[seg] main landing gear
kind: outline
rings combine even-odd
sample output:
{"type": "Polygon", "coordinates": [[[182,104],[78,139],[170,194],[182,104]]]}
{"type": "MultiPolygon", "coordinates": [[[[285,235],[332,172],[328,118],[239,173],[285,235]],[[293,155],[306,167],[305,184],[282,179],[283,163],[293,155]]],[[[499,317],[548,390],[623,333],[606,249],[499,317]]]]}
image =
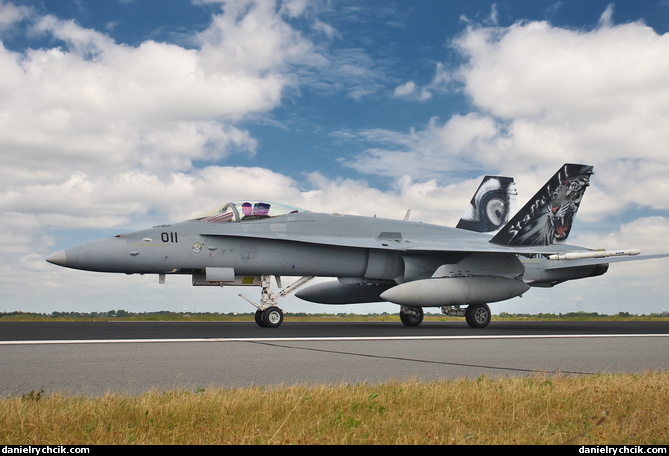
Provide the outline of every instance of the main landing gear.
{"type": "MultiPolygon", "coordinates": [[[[479,304],[469,304],[464,311],[458,306],[447,306],[441,307],[442,313],[449,316],[464,316],[468,325],[473,328],[484,328],[491,322],[491,312],[489,306],[484,303],[479,304]]],[[[400,318],[403,324],[407,326],[417,326],[421,324],[424,317],[424,313],[422,307],[406,306],[401,306],[400,311],[400,318]]]]}
{"type": "Polygon", "coordinates": [[[484,328],[490,323],[491,319],[491,312],[489,306],[486,304],[475,304],[473,305],[469,305],[465,311],[465,317],[466,321],[470,327],[475,328],[484,328]]]}
{"type": "MultiPolygon", "coordinates": [[[[310,280],[314,278],[313,276],[306,276],[301,278],[294,283],[282,290],[277,295],[272,292],[270,286],[270,282],[271,276],[267,275],[261,275],[261,303],[258,304],[242,294],[239,295],[257,308],[255,315],[255,321],[257,325],[261,327],[274,328],[279,327],[283,321],[283,311],[278,306],[277,298],[283,297],[300,287],[310,280]]],[[[277,282],[281,288],[280,278],[277,275],[277,282]]]]}
{"type": "Polygon", "coordinates": [[[407,326],[417,326],[421,324],[424,317],[424,313],[422,307],[405,306],[401,306],[400,311],[400,318],[403,324],[407,326]]]}

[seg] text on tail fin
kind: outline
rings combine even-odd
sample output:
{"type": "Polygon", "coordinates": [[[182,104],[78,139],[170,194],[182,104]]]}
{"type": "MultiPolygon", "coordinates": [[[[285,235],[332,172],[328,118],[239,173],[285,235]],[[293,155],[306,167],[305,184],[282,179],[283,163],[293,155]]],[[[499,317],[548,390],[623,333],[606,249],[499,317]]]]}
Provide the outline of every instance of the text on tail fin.
{"type": "Polygon", "coordinates": [[[541,246],[564,242],[569,234],[584,193],[589,184],[590,177],[593,173],[593,167],[588,165],[572,164],[564,164],[555,174],[536,194],[493,238],[491,242],[499,244],[526,246],[541,246]]]}
{"type": "Polygon", "coordinates": [[[458,223],[456,228],[485,233],[491,233],[498,230],[507,223],[511,215],[515,210],[515,198],[517,194],[513,178],[497,176],[485,176],[482,181],[472,199],[465,213],[458,223]]]}

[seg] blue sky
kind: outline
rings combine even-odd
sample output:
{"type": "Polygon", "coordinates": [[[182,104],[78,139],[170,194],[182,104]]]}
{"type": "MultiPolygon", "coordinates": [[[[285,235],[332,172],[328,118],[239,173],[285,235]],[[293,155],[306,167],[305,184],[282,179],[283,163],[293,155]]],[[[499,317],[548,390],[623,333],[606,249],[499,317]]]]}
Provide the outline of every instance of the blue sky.
{"type": "MultiPolygon", "coordinates": [[[[455,225],[482,176],[491,173],[515,176],[521,204],[565,161],[593,164],[595,173],[569,242],[595,248],[639,247],[646,253],[669,251],[669,165],[667,121],[669,116],[669,1],[621,1],[348,1],[302,0],[270,1],[82,0],[0,1],[0,253],[0,311],[133,310],[247,311],[249,306],[232,290],[193,289],[187,280],[174,279],[162,286],[150,277],[123,277],[66,270],[43,262],[51,252],[95,238],[187,218],[231,199],[266,198],[309,209],[401,218],[410,207],[414,221],[455,225]]],[[[667,308],[663,260],[614,267],[603,277],[566,284],[552,290],[533,290],[524,297],[496,305],[493,311],[566,312],[573,310],[648,313],[667,308]]],[[[289,301],[285,310],[330,311],[327,307],[289,301]]],[[[392,305],[355,307],[360,311],[395,310],[392,305]]]]}

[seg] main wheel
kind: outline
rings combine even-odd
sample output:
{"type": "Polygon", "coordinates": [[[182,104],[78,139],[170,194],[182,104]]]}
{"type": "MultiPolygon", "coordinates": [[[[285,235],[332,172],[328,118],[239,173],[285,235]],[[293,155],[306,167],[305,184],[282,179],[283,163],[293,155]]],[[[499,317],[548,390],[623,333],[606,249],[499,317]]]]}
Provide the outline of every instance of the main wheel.
{"type": "Polygon", "coordinates": [[[277,307],[269,307],[262,312],[262,319],[263,327],[275,328],[281,325],[283,318],[283,314],[282,310],[277,307]]]}
{"type": "Polygon", "coordinates": [[[484,328],[490,323],[491,319],[491,312],[489,306],[486,304],[475,304],[468,306],[465,312],[465,318],[469,326],[473,328],[484,328]]]}
{"type": "Polygon", "coordinates": [[[407,326],[417,326],[421,324],[423,320],[424,316],[423,309],[420,307],[406,306],[402,306],[400,310],[400,318],[403,324],[407,326]]]}

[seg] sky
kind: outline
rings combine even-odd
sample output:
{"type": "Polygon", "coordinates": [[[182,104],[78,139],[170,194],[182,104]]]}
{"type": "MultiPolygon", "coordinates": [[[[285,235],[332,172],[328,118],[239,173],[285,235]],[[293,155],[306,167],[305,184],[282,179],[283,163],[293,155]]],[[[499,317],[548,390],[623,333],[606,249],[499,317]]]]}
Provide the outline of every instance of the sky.
{"type": "MultiPolygon", "coordinates": [[[[0,0],[0,312],[131,311],[249,312],[255,309],[238,296],[239,288],[191,287],[189,277],[169,277],[164,285],[154,276],[104,274],[66,269],[44,262],[51,253],[94,239],[183,220],[232,200],[266,199],[320,212],[335,212],[401,219],[410,208],[411,220],[455,226],[484,174],[514,176],[521,206],[564,163],[589,163],[595,170],[568,242],[590,248],[640,248],[644,254],[669,251],[669,0],[606,1],[480,0],[104,0],[0,0]]],[[[551,289],[533,289],[520,298],[490,305],[493,312],[564,313],[575,311],[648,314],[668,309],[667,259],[614,264],[604,276],[565,283],[551,289]]],[[[286,312],[397,312],[397,305],[383,304],[332,307],[288,297],[279,302],[286,312]]],[[[256,299],[260,293],[243,289],[244,293],[256,299]]]]}

